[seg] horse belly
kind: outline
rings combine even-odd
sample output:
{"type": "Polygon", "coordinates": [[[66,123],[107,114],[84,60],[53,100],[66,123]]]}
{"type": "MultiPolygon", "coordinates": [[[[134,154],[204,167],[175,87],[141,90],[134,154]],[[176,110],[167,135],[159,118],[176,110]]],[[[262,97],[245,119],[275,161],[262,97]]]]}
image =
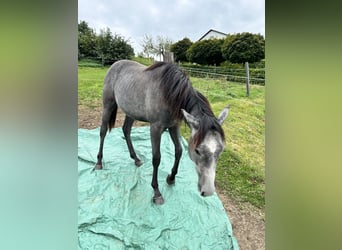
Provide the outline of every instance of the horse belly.
{"type": "Polygon", "coordinates": [[[170,119],[169,113],[162,99],[161,93],[155,88],[148,87],[142,88],[139,86],[129,87],[125,90],[121,89],[115,90],[115,94],[118,107],[122,109],[125,114],[132,118],[136,120],[153,123],[160,122],[166,125],[167,127],[172,125],[174,123],[170,119]]]}
{"type": "Polygon", "coordinates": [[[116,100],[119,108],[127,115],[132,118],[136,120],[148,122],[148,120],[146,116],[146,112],[145,107],[143,104],[132,101],[135,99],[134,96],[131,96],[127,95],[124,97],[117,97],[116,100]]]}
{"type": "Polygon", "coordinates": [[[121,86],[116,85],[114,88],[115,99],[118,106],[124,113],[135,120],[144,121],[148,122],[147,112],[145,104],[146,92],[147,91],[133,83],[127,83],[125,84],[121,84],[121,86]]]}

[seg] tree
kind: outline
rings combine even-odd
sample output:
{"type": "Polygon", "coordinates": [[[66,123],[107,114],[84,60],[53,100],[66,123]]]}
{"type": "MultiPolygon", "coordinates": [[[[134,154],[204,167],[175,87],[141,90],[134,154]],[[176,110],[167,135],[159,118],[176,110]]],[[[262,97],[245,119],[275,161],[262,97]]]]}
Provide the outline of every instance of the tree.
{"type": "Polygon", "coordinates": [[[172,41],[170,38],[161,36],[157,36],[157,40],[154,46],[155,55],[160,56],[160,62],[162,55],[164,59],[165,53],[166,51],[170,51],[170,48],[173,42],[172,41]]]}
{"type": "Polygon", "coordinates": [[[208,40],[198,41],[191,45],[191,47],[187,50],[186,55],[189,61],[204,65],[214,65],[214,64],[218,65],[225,60],[223,59],[221,49],[223,43],[223,39],[210,39],[208,40]]]}
{"type": "Polygon", "coordinates": [[[108,27],[105,29],[101,29],[98,36],[94,31],[85,21],[81,21],[78,25],[78,58],[80,59],[84,58],[99,59],[101,60],[103,65],[106,64],[110,64],[118,60],[123,59],[129,59],[134,55],[134,51],[128,40],[121,36],[116,34],[114,36],[108,27]]]}
{"type": "Polygon", "coordinates": [[[156,42],[151,35],[149,35],[145,34],[142,41],[141,42],[141,46],[143,47],[143,51],[146,55],[147,57],[154,56],[159,56],[161,61],[161,59],[162,55],[164,57],[166,51],[169,51],[171,46],[173,42],[170,38],[161,36],[157,36],[156,42]]]}
{"type": "Polygon", "coordinates": [[[193,44],[190,40],[189,38],[183,38],[183,39],[173,44],[172,44],[170,49],[174,54],[175,60],[178,61],[187,61],[186,52],[191,46],[193,44]]]}
{"type": "Polygon", "coordinates": [[[233,63],[241,63],[248,62],[252,63],[257,62],[265,58],[265,41],[263,37],[259,34],[255,34],[244,32],[246,33],[241,33],[227,37],[222,47],[222,54],[225,59],[233,63]]]}
{"type": "Polygon", "coordinates": [[[96,51],[96,35],[94,31],[88,26],[87,22],[83,21],[81,21],[78,25],[78,58],[95,58],[97,54],[96,51]]]}
{"type": "Polygon", "coordinates": [[[154,54],[154,50],[153,39],[151,35],[149,35],[145,34],[142,41],[141,40],[141,45],[143,48],[143,53],[149,58],[154,54]]]}
{"type": "Polygon", "coordinates": [[[111,45],[111,49],[110,53],[113,61],[124,59],[131,59],[134,55],[134,51],[130,44],[129,45],[128,40],[126,40],[122,37],[116,34],[115,34],[112,41],[111,45]]]}
{"type": "Polygon", "coordinates": [[[103,66],[111,60],[110,49],[111,51],[111,45],[113,38],[112,34],[109,28],[105,28],[107,29],[102,29],[101,28],[100,33],[97,37],[96,42],[97,46],[96,47],[98,57],[101,59],[102,63],[103,66]]]}
{"type": "Polygon", "coordinates": [[[133,49],[124,38],[119,35],[116,34],[113,36],[109,28],[106,28],[101,30],[99,35],[97,37],[97,54],[100,59],[101,59],[102,63],[102,65],[108,64],[112,64],[114,62],[118,60],[125,59],[129,59],[134,55],[134,51],[133,49]]]}

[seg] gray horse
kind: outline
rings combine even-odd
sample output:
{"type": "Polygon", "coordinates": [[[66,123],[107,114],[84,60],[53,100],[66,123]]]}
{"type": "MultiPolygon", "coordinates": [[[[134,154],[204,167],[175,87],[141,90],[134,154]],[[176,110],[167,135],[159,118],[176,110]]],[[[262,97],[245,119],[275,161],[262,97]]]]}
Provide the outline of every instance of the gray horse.
{"type": "Polygon", "coordinates": [[[224,109],[216,119],[206,98],[193,88],[186,74],[174,64],[160,62],[147,67],[136,62],[125,60],[121,60],[112,65],[105,76],[103,90],[103,108],[102,123],[100,133],[100,145],[95,169],[102,169],[103,147],[107,131],[114,127],[118,107],[122,109],[126,116],[123,127],[123,131],[131,157],[135,162],[135,166],[140,166],[142,163],[135,153],[130,136],[131,128],[134,120],[149,122],[153,159],[152,157],[153,170],[152,185],[154,192],[153,203],[162,205],[164,201],[158,187],[158,168],[161,159],[160,148],[161,135],[167,128],[175,147],[175,159],[171,174],[166,178],[169,185],[174,184],[182,151],[179,129],[183,117],[191,129],[191,137],[189,143],[189,156],[195,162],[198,175],[198,188],[201,195],[206,196],[212,195],[215,191],[214,180],[217,160],[224,148],[224,133],[221,125],[228,115],[229,107],[224,109]]]}

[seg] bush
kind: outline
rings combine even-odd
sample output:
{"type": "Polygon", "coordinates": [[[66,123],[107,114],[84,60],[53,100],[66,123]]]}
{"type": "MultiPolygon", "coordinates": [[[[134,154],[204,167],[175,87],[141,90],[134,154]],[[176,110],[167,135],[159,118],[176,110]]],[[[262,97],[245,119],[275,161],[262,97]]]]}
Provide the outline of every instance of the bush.
{"type": "Polygon", "coordinates": [[[81,58],[96,57],[96,35],[93,29],[91,29],[85,21],[81,21],[78,25],[78,58],[81,59],[81,58]]]}
{"type": "Polygon", "coordinates": [[[117,60],[126,59],[131,59],[134,55],[134,51],[130,44],[121,36],[116,34],[113,36],[109,28],[101,30],[99,35],[96,35],[86,22],[81,21],[78,27],[79,31],[78,54],[78,59],[90,58],[99,60],[103,65],[111,64],[117,60]]]}
{"type": "Polygon", "coordinates": [[[184,62],[187,61],[186,52],[191,46],[193,43],[187,38],[185,38],[177,42],[176,43],[171,45],[171,52],[173,52],[174,53],[175,61],[180,61],[184,62]]]}
{"type": "Polygon", "coordinates": [[[260,60],[265,58],[265,40],[261,35],[257,34],[253,34],[245,32],[245,33],[228,36],[225,40],[222,47],[222,54],[225,59],[233,63],[241,63],[248,62],[250,63],[259,62],[260,60]]]}
{"type": "Polygon", "coordinates": [[[191,45],[191,47],[187,50],[186,54],[188,59],[190,62],[194,62],[203,65],[219,65],[225,60],[222,56],[221,49],[223,43],[223,39],[209,39],[211,40],[207,40],[199,41],[191,45]]]}

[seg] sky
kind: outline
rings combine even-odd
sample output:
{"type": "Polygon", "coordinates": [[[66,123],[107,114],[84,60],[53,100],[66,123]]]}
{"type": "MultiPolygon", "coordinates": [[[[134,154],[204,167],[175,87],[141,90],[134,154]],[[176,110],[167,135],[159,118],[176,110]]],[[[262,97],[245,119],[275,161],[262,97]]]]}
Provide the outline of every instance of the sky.
{"type": "Polygon", "coordinates": [[[131,44],[136,54],[142,51],[141,43],[143,39],[144,35],[151,35],[155,40],[157,36],[169,37],[174,43],[186,37],[195,42],[207,32],[212,29],[225,33],[230,34],[245,32],[256,33],[265,36],[265,0],[139,0],[78,0],[78,21],[86,21],[90,27],[95,29],[97,34],[102,29],[108,27],[113,34],[117,34],[123,36],[131,44]]]}

